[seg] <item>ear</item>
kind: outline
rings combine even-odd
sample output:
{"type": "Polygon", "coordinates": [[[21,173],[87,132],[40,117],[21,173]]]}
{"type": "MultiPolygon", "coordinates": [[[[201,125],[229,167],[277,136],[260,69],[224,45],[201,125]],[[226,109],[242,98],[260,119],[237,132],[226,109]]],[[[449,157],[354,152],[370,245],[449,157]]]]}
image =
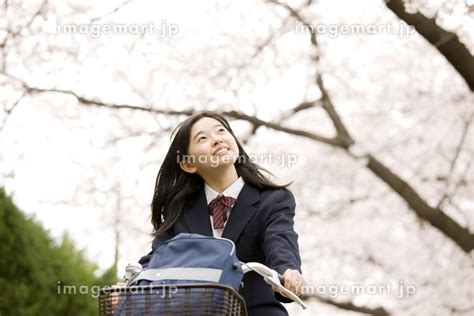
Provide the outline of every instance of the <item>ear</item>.
{"type": "Polygon", "coordinates": [[[192,163],[184,161],[182,161],[179,163],[182,170],[188,173],[196,173],[197,169],[192,163]]]}

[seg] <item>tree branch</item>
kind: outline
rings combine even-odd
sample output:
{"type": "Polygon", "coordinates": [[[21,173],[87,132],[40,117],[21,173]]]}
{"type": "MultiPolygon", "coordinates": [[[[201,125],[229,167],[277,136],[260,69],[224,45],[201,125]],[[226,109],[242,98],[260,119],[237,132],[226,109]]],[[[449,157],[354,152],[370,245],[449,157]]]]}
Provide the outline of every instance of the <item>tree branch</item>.
{"type": "MultiPolygon", "coordinates": [[[[418,217],[428,222],[456,243],[463,250],[468,253],[474,248],[474,234],[471,234],[468,229],[462,227],[438,208],[434,208],[428,205],[408,183],[395,174],[372,155],[368,153],[364,153],[360,156],[367,158],[367,167],[405,200],[418,217]]],[[[334,138],[329,138],[313,133],[297,129],[288,128],[278,124],[262,120],[257,117],[248,115],[237,111],[221,111],[220,114],[230,117],[247,121],[256,126],[263,126],[293,135],[299,136],[340,148],[346,149],[349,154],[354,157],[351,151],[355,146],[346,147],[346,143],[338,137],[334,138]]],[[[86,105],[91,105],[116,109],[122,109],[124,108],[149,112],[150,113],[166,115],[191,115],[196,112],[193,110],[177,111],[171,110],[162,110],[154,108],[122,104],[108,104],[101,101],[90,100],[80,96],[71,91],[56,89],[42,89],[30,87],[24,84],[27,91],[35,93],[50,92],[58,92],[74,96],[80,102],[86,105]]]]}
{"type": "Polygon", "coordinates": [[[463,130],[459,144],[456,149],[455,154],[451,162],[447,177],[446,178],[445,192],[441,198],[437,205],[437,208],[441,208],[446,199],[450,199],[449,189],[451,182],[452,176],[457,162],[465,142],[468,131],[471,123],[474,117],[474,111],[472,115],[465,122],[463,130]]]}
{"type": "Polygon", "coordinates": [[[387,184],[405,200],[418,217],[430,223],[430,224],[452,240],[463,250],[467,253],[474,249],[474,234],[470,233],[468,229],[462,227],[450,217],[444,213],[441,209],[429,206],[409,184],[394,173],[373,156],[369,154],[367,167],[376,175],[387,184]]]}
{"type": "Polygon", "coordinates": [[[26,94],[25,91],[9,108],[4,107],[5,116],[4,116],[2,124],[0,127],[0,131],[2,131],[6,124],[8,119],[15,108],[18,106],[19,102],[23,99],[26,94]]]}
{"type": "Polygon", "coordinates": [[[333,300],[314,294],[309,295],[300,297],[304,300],[312,299],[316,299],[323,303],[337,307],[341,309],[357,312],[369,315],[380,316],[389,316],[390,314],[383,307],[379,307],[374,309],[355,305],[351,302],[337,302],[333,300]]]}
{"type": "MultiPolygon", "coordinates": [[[[169,110],[163,110],[155,108],[125,104],[118,104],[108,103],[101,101],[88,99],[79,95],[72,91],[59,89],[45,89],[32,87],[23,82],[23,86],[28,93],[42,93],[55,92],[73,96],[81,103],[85,105],[90,105],[115,109],[129,109],[148,112],[150,113],[175,116],[178,115],[183,115],[188,116],[195,113],[194,109],[181,111],[169,110]]],[[[237,111],[220,111],[219,113],[225,116],[248,121],[255,126],[264,126],[276,130],[299,136],[301,136],[330,145],[340,147],[344,145],[336,138],[328,138],[311,132],[285,127],[278,124],[265,121],[260,119],[255,116],[251,116],[237,111]]]]}
{"type": "MultiPolygon", "coordinates": [[[[360,150],[359,146],[355,143],[334,107],[330,96],[324,85],[323,79],[319,71],[315,76],[315,82],[319,88],[322,94],[321,100],[324,108],[328,114],[337,132],[336,138],[338,146],[346,150],[351,157],[367,159],[367,167],[377,176],[388,185],[403,198],[419,218],[428,222],[456,243],[461,249],[467,253],[474,249],[474,234],[471,234],[468,229],[461,226],[446,214],[439,208],[434,208],[429,205],[421,197],[408,183],[392,172],[389,168],[384,165],[371,154],[364,150],[358,153],[355,152],[360,150]]],[[[268,0],[270,2],[283,7],[288,10],[291,15],[301,23],[305,25],[309,24],[301,15],[299,12],[288,5],[274,0],[268,0]]],[[[316,32],[311,32],[311,45],[316,49],[318,49],[317,45],[316,32]]],[[[315,63],[319,63],[319,54],[313,57],[315,63]]],[[[470,76],[474,76],[474,67],[471,72],[470,76]]]]}
{"type": "Polygon", "coordinates": [[[435,20],[426,17],[420,13],[411,14],[405,11],[404,3],[403,0],[391,0],[389,1],[385,1],[387,7],[396,15],[408,24],[414,26],[417,32],[435,47],[457,71],[465,81],[469,87],[471,91],[474,91],[474,57],[463,43],[461,43],[458,37],[455,33],[447,31],[437,25],[435,20]]]}

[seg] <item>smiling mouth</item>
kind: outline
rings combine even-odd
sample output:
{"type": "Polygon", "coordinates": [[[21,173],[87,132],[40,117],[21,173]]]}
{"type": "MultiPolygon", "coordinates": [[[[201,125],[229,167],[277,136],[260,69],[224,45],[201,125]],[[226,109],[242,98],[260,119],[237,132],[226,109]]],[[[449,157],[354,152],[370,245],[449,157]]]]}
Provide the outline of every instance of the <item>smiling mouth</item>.
{"type": "Polygon", "coordinates": [[[227,152],[229,150],[226,148],[222,148],[218,150],[212,155],[216,156],[221,155],[227,152]]]}

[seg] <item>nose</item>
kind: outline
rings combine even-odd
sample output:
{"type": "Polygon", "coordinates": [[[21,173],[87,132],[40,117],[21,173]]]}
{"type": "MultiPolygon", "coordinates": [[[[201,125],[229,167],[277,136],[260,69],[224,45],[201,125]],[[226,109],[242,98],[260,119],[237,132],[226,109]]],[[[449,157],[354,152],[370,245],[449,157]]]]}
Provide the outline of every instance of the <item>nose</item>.
{"type": "Polygon", "coordinates": [[[222,142],[222,137],[219,135],[215,135],[213,138],[213,144],[214,146],[222,142]]]}

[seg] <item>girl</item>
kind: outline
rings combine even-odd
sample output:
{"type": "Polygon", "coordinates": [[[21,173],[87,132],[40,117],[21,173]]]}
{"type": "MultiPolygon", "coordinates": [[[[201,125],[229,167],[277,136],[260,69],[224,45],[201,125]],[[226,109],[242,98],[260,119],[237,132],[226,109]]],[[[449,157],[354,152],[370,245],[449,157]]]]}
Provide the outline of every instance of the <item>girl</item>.
{"type": "MultiPolygon", "coordinates": [[[[295,201],[292,193],[285,188],[289,185],[280,186],[273,183],[263,175],[264,169],[253,163],[235,136],[227,120],[218,114],[210,112],[203,112],[188,118],[175,129],[176,134],[157,176],[152,205],[152,222],[154,229],[153,250],[165,241],[182,232],[206,235],[231,239],[236,245],[236,254],[242,262],[260,262],[274,269],[284,277],[284,286],[298,295],[304,282],[300,268],[301,262],[297,241],[298,237],[293,227],[293,219],[295,212],[295,201]]],[[[243,281],[244,286],[239,292],[245,299],[249,315],[289,315],[281,303],[292,301],[276,292],[255,273],[251,272],[244,275],[243,281]]],[[[152,251],[138,262],[145,268],[151,256],[152,251]]]]}

